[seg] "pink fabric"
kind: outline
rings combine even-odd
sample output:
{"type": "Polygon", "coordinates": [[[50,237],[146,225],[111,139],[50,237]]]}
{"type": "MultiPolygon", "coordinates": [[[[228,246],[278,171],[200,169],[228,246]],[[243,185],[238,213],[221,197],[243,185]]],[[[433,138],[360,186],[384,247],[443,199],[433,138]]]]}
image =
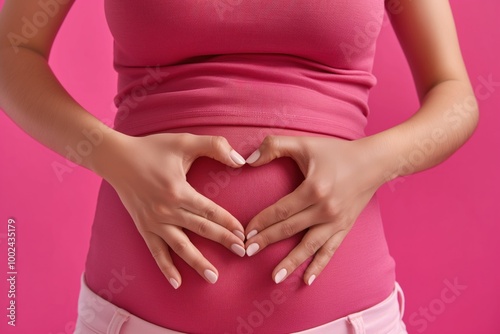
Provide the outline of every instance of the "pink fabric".
{"type": "Polygon", "coordinates": [[[238,125],[271,126],[278,122],[286,122],[286,127],[304,131],[328,134],[351,139],[363,136],[368,112],[367,99],[369,91],[376,81],[371,72],[376,43],[384,13],[384,1],[258,1],[159,1],[105,0],[105,6],[108,24],[114,37],[114,64],[118,74],[118,94],[115,100],[119,112],[115,121],[115,128],[126,133],[136,134],[197,125],[238,125]]]}
{"type": "MultiPolygon", "coordinates": [[[[367,100],[369,90],[375,83],[375,77],[371,74],[376,38],[380,29],[384,8],[383,1],[325,2],[233,1],[231,5],[208,1],[120,1],[106,0],[105,6],[108,23],[114,38],[114,64],[118,74],[118,92],[115,101],[119,111],[115,120],[115,129],[131,135],[141,135],[158,132],[186,132],[224,136],[245,157],[258,147],[265,133],[308,136],[317,135],[349,139],[362,138],[368,113],[367,100]]],[[[293,332],[317,326],[374,305],[390,294],[395,282],[394,262],[387,249],[376,197],[370,202],[328,266],[310,288],[304,285],[302,275],[308,262],[295,271],[286,281],[277,286],[271,279],[272,268],[301,240],[303,233],[270,246],[256,256],[241,259],[219,245],[188,232],[190,239],[219,270],[220,276],[216,285],[209,285],[174,254],[174,261],[183,276],[183,284],[178,291],[173,290],[160,272],[126,210],[109,184],[102,182],[86,268],[88,286],[95,292],[102,291],[113,278],[110,268],[123,268],[137,278],[113,298],[113,303],[154,324],[180,331],[221,333],[251,319],[253,312],[267,305],[273,309],[272,315],[261,319],[260,330],[293,332]]],[[[188,181],[200,192],[228,210],[245,225],[253,216],[297,187],[304,177],[292,159],[280,159],[257,169],[246,166],[235,172],[208,158],[199,158],[188,173],[188,181]]]]}
{"type": "MultiPolygon", "coordinates": [[[[180,332],[157,326],[138,317],[121,308],[115,306],[89,289],[82,274],[78,307],[79,313],[74,334],[135,334],[139,333],[156,334],[183,334],[180,332]]],[[[381,302],[369,308],[311,329],[293,333],[297,334],[322,334],[326,333],[345,334],[407,334],[406,326],[402,320],[404,312],[404,294],[399,284],[396,282],[393,292],[381,302]]],[[[246,327],[240,326],[230,332],[225,333],[249,334],[259,330],[251,327],[247,323],[246,327]]]]}
{"type": "MultiPolygon", "coordinates": [[[[223,333],[237,328],[239,324],[254,321],[259,324],[259,332],[269,333],[298,331],[317,326],[372,306],[386,298],[394,288],[395,274],[394,262],[388,251],[376,196],[371,200],[328,265],[311,286],[305,286],[302,276],[308,261],[277,286],[271,276],[273,268],[283,259],[302,238],[302,233],[272,245],[252,257],[240,258],[222,246],[188,231],[188,236],[199,249],[219,270],[219,278],[216,284],[210,285],[174,253],[172,257],[183,278],[182,286],[177,290],[173,289],[160,271],[130,217],[113,188],[103,181],[99,194],[86,268],[86,280],[92,290],[102,294],[116,305],[145,320],[160,326],[183,332],[223,333]],[[116,280],[116,271],[130,278],[122,290],[109,285],[116,280]],[[256,314],[266,307],[273,310],[268,312],[260,320],[256,314]]],[[[187,180],[195,189],[229,211],[245,226],[253,216],[297,187],[304,178],[295,162],[289,158],[280,158],[256,169],[247,165],[235,171],[210,158],[203,157],[196,160],[187,174],[187,180]]],[[[200,135],[223,135],[243,156],[248,156],[267,134],[327,136],[287,129],[234,126],[201,126],[170,130],[166,132],[187,132],[200,135]]]]}

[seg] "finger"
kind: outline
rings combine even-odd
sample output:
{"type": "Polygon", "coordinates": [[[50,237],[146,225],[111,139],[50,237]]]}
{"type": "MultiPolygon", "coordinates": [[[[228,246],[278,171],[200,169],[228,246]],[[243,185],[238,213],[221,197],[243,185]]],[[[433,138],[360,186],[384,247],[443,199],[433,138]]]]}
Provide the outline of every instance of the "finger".
{"type": "Polygon", "coordinates": [[[340,245],[346,236],[349,231],[341,230],[332,236],[319,250],[315,255],[312,262],[308,266],[304,274],[304,282],[309,285],[311,285],[315,279],[319,276],[326,266],[329,263],[335,252],[340,246],[340,245]]]}
{"type": "MultiPolygon", "coordinates": [[[[241,257],[245,256],[245,250],[243,241],[235,234],[214,222],[186,210],[182,210],[182,221],[183,223],[181,227],[183,227],[203,237],[211,240],[217,242],[241,257]]],[[[178,221],[173,221],[176,225],[177,225],[178,221]]]]}
{"type": "Polygon", "coordinates": [[[232,147],[226,138],[222,136],[200,135],[193,135],[189,137],[188,144],[190,146],[189,151],[194,152],[195,157],[206,156],[216,160],[226,165],[233,167],[242,167],[245,163],[245,159],[236,151],[232,147]]]}
{"type": "Polygon", "coordinates": [[[240,222],[230,213],[225,209],[201,194],[188,183],[184,197],[181,202],[182,204],[181,208],[198,215],[206,219],[215,223],[233,233],[242,241],[244,240],[244,229],[240,222]]]}
{"type": "MultiPolygon", "coordinates": [[[[332,235],[332,225],[327,223],[325,224],[317,225],[309,230],[298,245],[274,268],[272,275],[273,279],[276,283],[280,283],[308,259],[316,254],[328,241],[332,235]]],[[[308,278],[312,275],[311,273],[308,278]]]]}
{"type": "Polygon", "coordinates": [[[264,139],[258,149],[251,154],[246,160],[247,163],[253,166],[260,166],[278,158],[287,156],[293,158],[297,163],[304,174],[304,168],[307,161],[306,150],[305,151],[301,141],[305,140],[304,137],[296,136],[290,136],[268,135],[264,139]]]}
{"type": "Polygon", "coordinates": [[[251,219],[246,228],[246,233],[247,239],[251,238],[261,231],[277,223],[285,220],[311,206],[314,202],[307,192],[305,183],[303,181],[294,191],[281,198],[275,203],[269,206],[264,209],[251,219]]]}
{"type": "Polygon", "coordinates": [[[161,229],[161,236],[167,243],[172,250],[208,282],[214,284],[218,278],[218,271],[201,253],[192,243],[182,229],[176,226],[170,225],[163,225],[161,229]]]}
{"type": "Polygon", "coordinates": [[[180,274],[174,264],[171,258],[168,247],[164,240],[157,235],[151,232],[146,232],[142,234],[147,246],[161,271],[173,287],[176,290],[182,283],[180,274]]]}
{"type": "Polygon", "coordinates": [[[316,208],[318,207],[313,205],[283,221],[274,224],[266,228],[248,239],[246,243],[247,255],[251,256],[262,250],[271,244],[288,238],[308,228],[326,222],[320,220],[324,219],[321,215],[321,211],[316,208]]]}

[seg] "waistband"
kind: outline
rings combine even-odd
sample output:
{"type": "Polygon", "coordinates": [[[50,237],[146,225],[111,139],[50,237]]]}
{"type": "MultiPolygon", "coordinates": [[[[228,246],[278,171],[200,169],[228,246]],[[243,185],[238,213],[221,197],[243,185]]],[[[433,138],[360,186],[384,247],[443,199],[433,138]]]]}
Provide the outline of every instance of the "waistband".
{"type": "MultiPolygon", "coordinates": [[[[95,333],[116,334],[135,334],[139,333],[158,334],[185,334],[185,333],[161,327],[144,320],[113,304],[95,293],[88,287],[82,273],[81,278],[81,286],[78,304],[78,321],[83,323],[95,333]]],[[[395,287],[392,293],[383,301],[369,308],[314,328],[292,333],[296,334],[322,334],[327,333],[346,334],[395,333],[393,328],[400,328],[400,333],[406,333],[405,326],[402,320],[404,312],[404,294],[399,284],[395,281],[395,287]]],[[[78,324],[75,334],[87,334],[80,331],[78,324]]]]}
{"type": "Polygon", "coordinates": [[[351,314],[347,316],[317,327],[303,331],[292,333],[295,334],[322,334],[326,333],[345,334],[354,333],[352,334],[390,333],[399,334],[406,333],[406,327],[402,320],[404,313],[405,298],[401,287],[398,282],[395,282],[395,287],[391,295],[381,302],[369,308],[359,312],[351,314]]]}

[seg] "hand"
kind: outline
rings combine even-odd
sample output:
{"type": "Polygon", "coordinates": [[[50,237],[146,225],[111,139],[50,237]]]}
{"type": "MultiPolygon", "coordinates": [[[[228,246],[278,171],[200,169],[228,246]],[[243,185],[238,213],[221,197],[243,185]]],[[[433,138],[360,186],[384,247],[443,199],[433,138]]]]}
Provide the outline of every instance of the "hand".
{"type": "Polygon", "coordinates": [[[315,256],[304,273],[304,282],[310,285],[326,266],[364,208],[382,183],[381,173],[372,159],[374,152],[367,137],[353,142],[330,137],[280,136],[267,136],[258,149],[246,161],[252,166],[260,166],[280,157],[289,157],[295,160],[304,175],[305,179],[296,189],[253,217],[246,228],[247,237],[246,246],[247,255],[251,256],[271,244],[289,237],[304,230],[308,229],[301,241],[273,270],[272,276],[276,283],[281,282],[299,266],[312,256],[315,256]]]}
{"type": "Polygon", "coordinates": [[[191,242],[183,230],[183,227],[199,235],[219,243],[242,257],[245,253],[243,228],[239,221],[226,210],[199,193],[187,182],[186,175],[195,159],[201,156],[207,156],[233,168],[241,167],[245,161],[239,154],[234,151],[224,137],[216,136],[200,136],[187,133],[162,133],[142,137],[122,136],[119,144],[114,146],[105,163],[106,169],[103,176],[115,189],[147,245],[159,268],[175,289],[182,283],[180,274],[174,265],[170,255],[170,249],[176,253],[210,283],[215,283],[218,277],[217,269],[209,262],[191,242]]]}

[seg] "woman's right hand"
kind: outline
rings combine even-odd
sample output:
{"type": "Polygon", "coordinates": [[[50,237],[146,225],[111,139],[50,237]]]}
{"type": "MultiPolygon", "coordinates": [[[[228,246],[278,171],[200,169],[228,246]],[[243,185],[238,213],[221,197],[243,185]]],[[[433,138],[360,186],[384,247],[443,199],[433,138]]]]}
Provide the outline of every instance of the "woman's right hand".
{"type": "Polygon", "coordinates": [[[207,156],[233,168],[242,167],[246,161],[233,150],[226,138],[220,136],[196,135],[188,133],[161,133],[138,137],[128,136],[120,134],[120,140],[101,161],[99,174],[113,186],[147,245],[159,268],[175,289],[181,285],[181,276],[174,264],[170,255],[170,249],[176,253],[210,283],[215,283],[218,277],[217,270],[191,242],[184,232],[183,228],[221,244],[239,256],[245,256],[243,228],[239,221],[226,210],[198,192],[187,182],[186,175],[193,162],[200,156],[207,156]]]}

